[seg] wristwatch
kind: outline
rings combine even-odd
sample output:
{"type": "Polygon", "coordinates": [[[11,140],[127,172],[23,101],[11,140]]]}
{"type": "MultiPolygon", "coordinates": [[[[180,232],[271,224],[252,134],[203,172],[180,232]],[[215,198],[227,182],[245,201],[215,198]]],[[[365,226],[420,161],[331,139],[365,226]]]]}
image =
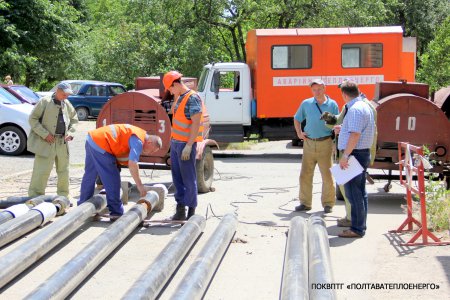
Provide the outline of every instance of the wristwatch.
{"type": "Polygon", "coordinates": [[[343,153],[342,157],[348,160],[349,159],[349,155],[348,155],[344,153],[343,153]]]}

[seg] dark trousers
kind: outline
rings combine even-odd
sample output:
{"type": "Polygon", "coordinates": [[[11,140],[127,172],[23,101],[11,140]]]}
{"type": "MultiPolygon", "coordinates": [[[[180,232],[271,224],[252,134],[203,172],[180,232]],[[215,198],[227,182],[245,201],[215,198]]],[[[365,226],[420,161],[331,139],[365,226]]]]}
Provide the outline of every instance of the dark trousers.
{"type": "Polygon", "coordinates": [[[370,149],[355,149],[351,153],[361,165],[365,170],[359,175],[355,177],[344,185],[345,193],[350,203],[351,207],[351,224],[352,222],[351,230],[360,235],[364,236],[367,227],[366,224],[368,209],[368,195],[366,189],[366,170],[370,163],[370,149]]]}
{"type": "Polygon", "coordinates": [[[181,153],[187,143],[173,140],[171,142],[170,154],[171,156],[171,170],[173,182],[176,188],[175,197],[177,204],[194,208],[197,207],[197,187],[196,164],[196,143],[192,144],[192,149],[189,160],[185,161],[181,160],[181,153]]]}
{"type": "Polygon", "coordinates": [[[81,185],[80,198],[77,204],[80,205],[92,197],[94,193],[96,178],[99,176],[105,188],[107,201],[107,206],[111,215],[123,215],[124,210],[122,202],[120,198],[120,190],[121,184],[119,171],[117,167],[117,160],[113,155],[107,152],[103,153],[103,154],[92,148],[87,141],[85,144],[86,153],[85,164],[85,173],[84,173],[81,185]]]}

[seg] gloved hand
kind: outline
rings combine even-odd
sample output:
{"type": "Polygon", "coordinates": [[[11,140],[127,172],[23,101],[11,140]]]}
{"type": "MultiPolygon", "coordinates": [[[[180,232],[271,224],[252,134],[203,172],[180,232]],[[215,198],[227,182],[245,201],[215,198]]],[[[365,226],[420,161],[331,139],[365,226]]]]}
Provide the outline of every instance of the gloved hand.
{"type": "Polygon", "coordinates": [[[181,159],[184,160],[189,160],[192,149],[192,146],[187,144],[186,144],[183,150],[182,149],[181,159]]]}

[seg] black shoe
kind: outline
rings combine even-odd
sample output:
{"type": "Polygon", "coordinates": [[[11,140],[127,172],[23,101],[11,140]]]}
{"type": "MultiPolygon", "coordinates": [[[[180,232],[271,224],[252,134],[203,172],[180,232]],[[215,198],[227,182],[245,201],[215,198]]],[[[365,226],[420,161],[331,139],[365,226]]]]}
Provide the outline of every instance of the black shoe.
{"type": "Polygon", "coordinates": [[[176,211],[176,213],[172,216],[172,220],[185,221],[186,219],[186,207],[182,205],[177,204],[176,211]]]}
{"type": "Polygon", "coordinates": [[[308,207],[302,204],[300,205],[295,207],[295,211],[307,211],[311,210],[311,207],[308,207]]]}
{"type": "Polygon", "coordinates": [[[333,210],[331,206],[325,206],[324,208],[324,212],[327,213],[331,213],[333,210]]]}
{"type": "Polygon", "coordinates": [[[189,207],[188,210],[187,219],[188,219],[194,215],[195,213],[195,208],[193,207],[189,207]]]}

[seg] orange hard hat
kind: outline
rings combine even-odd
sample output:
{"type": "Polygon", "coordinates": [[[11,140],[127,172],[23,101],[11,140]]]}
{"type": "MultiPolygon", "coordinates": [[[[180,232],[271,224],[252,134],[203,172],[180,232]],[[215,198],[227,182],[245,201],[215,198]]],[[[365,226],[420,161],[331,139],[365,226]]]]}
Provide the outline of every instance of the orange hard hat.
{"type": "Polygon", "coordinates": [[[165,88],[165,90],[168,90],[175,80],[180,79],[183,75],[180,73],[176,71],[170,71],[166,73],[163,78],[163,84],[165,88]]]}

